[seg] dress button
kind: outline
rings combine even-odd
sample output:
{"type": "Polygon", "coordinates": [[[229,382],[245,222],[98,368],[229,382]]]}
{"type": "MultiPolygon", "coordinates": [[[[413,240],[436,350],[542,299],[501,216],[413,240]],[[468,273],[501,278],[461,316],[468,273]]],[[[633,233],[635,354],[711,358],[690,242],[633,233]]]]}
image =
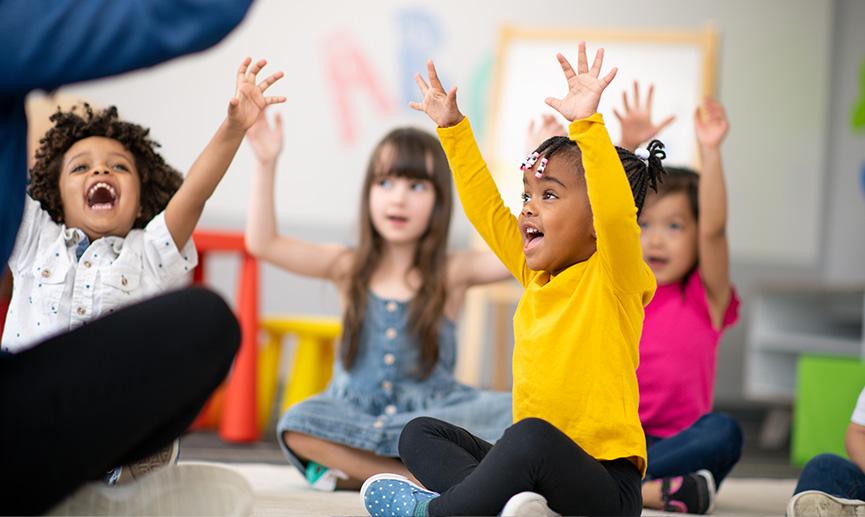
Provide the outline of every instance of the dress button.
{"type": "Polygon", "coordinates": [[[122,275],[121,278],[121,283],[123,286],[127,286],[128,282],[128,281],[126,277],[122,275]]]}
{"type": "Polygon", "coordinates": [[[86,268],[90,268],[92,265],[92,264],[89,260],[85,260],[83,264],[86,268]]]}
{"type": "Polygon", "coordinates": [[[397,409],[395,405],[387,405],[385,409],[385,413],[388,415],[394,415],[397,411],[397,409]]]}
{"type": "Polygon", "coordinates": [[[396,311],[398,307],[396,302],[392,301],[391,301],[386,304],[386,310],[389,312],[394,312],[396,311]]]}
{"type": "Polygon", "coordinates": [[[382,420],[380,418],[373,423],[373,427],[377,429],[378,429],[382,428],[384,424],[382,420]]]}
{"type": "Polygon", "coordinates": [[[393,339],[397,336],[397,332],[396,329],[392,328],[388,328],[385,333],[385,336],[389,339],[393,339]]]}
{"type": "Polygon", "coordinates": [[[395,362],[395,357],[392,353],[388,353],[384,355],[384,363],[387,365],[393,365],[395,362]]]}
{"type": "Polygon", "coordinates": [[[386,380],[381,383],[381,387],[386,391],[389,392],[391,391],[393,386],[391,382],[387,380],[386,380]]]}
{"type": "Polygon", "coordinates": [[[51,274],[50,270],[46,269],[43,269],[41,273],[41,275],[43,278],[47,278],[51,276],[51,274]]]}
{"type": "Polygon", "coordinates": [[[82,316],[86,314],[86,310],[83,306],[79,306],[76,311],[78,315],[82,315],[82,316]]]}

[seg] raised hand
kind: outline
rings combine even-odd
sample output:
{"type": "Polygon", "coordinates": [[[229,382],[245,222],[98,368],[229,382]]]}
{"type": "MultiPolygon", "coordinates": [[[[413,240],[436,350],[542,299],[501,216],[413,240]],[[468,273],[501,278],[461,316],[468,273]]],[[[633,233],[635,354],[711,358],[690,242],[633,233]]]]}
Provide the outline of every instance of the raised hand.
{"type": "Polygon", "coordinates": [[[694,121],[696,136],[701,147],[706,148],[718,148],[724,139],[729,129],[729,124],[724,107],[717,100],[707,97],[703,101],[702,105],[695,111],[694,121]]]}
{"type": "Polygon", "coordinates": [[[264,92],[273,84],[283,77],[283,73],[279,71],[271,75],[256,85],[256,76],[267,63],[264,59],[258,61],[250,69],[251,58],[247,57],[242,62],[237,73],[235,96],[230,100],[228,110],[228,123],[233,128],[245,131],[253,125],[266,106],[287,101],[285,96],[265,96],[264,92]]]}
{"type": "Polygon", "coordinates": [[[614,78],[618,68],[614,68],[603,77],[599,77],[603,62],[604,48],[598,49],[590,70],[588,66],[585,46],[585,42],[580,42],[578,52],[578,68],[576,73],[570,64],[562,54],[557,54],[557,58],[561,66],[568,84],[568,92],[565,97],[561,99],[550,97],[545,99],[546,103],[565,117],[568,121],[572,121],[588,117],[596,112],[602,93],[614,78]]]}
{"type": "Polygon", "coordinates": [[[282,119],[280,114],[276,114],[273,127],[270,125],[263,110],[255,122],[249,129],[246,134],[247,139],[258,161],[262,163],[274,163],[282,150],[283,146],[283,128],[282,119]]]}
{"type": "Polygon", "coordinates": [[[639,145],[652,139],[675,119],[675,115],[669,115],[657,124],[652,123],[652,108],[654,89],[654,85],[650,85],[645,103],[642,105],[638,81],[634,81],[632,103],[629,101],[627,91],[623,91],[623,103],[624,115],[615,109],[613,110],[621,125],[622,134],[620,143],[621,147],[634,151],[639,145]]]}
{"type": "Polygon", "coordinates": [[[526,141],[526,151],[530,153],[546,140],[554,136],[567,136],[567,132],[564,126],[552,115],[544,114],[542,116],[540,124],[536,124],[534,119],[531,120],[527,128],[526,141]]]}
{"type": "Polygon", "coordinates": [[[416,74],[415,79],[421,92],[424,97],[421,103],[410,101],[409,105],[412,109],[425,112],[438,127],[450,127],[460,122],[464,117],[460,112],[457,105],[456,96],[457,87],[453,87],[449,91],[445,91],[439,79],[433,62],[429,59],[427,66],[429,86],[424,80],[421,74],[416,74]]]}

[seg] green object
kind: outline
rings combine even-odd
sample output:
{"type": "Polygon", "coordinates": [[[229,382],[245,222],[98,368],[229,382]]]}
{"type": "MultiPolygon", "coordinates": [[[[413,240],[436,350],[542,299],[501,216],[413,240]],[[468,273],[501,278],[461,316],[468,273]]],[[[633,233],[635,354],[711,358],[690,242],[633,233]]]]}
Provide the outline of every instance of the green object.
{"type": "Polygon", "coordinates": [[[864,58],[860,69],[859,88],[859,95],[858,99],[854,104],[851,110],[851,125],[854,131],[861,131],[865,130],[865,60],[864,58]]]}
{"type": "Polygon", "coordinates": [[[802,355],[798,360],[798,379],[795,402],[791,454],[791,463],[801,466],[816,455],[823,453],[832,453],[847,458],[844,446],[844,437],[859,395],[865,385],[865,363],[858,359],[802,355]]]}

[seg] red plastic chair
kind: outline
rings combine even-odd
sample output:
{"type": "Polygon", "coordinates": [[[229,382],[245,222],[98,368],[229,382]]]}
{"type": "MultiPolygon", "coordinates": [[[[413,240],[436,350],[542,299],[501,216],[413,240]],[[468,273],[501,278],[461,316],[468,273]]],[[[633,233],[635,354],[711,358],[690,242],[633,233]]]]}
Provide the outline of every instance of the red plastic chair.
{"type": "Polygon", "coordinates": [[[200,230],[192,233],[199,257],[199,263],[193,274],[194,283],[203,284],[206,276],[206,258],[213,253],[240,253],[242,261],[239,277],[235,308],[241,329],[241,344],[232,370],[224,386],[214,394],[191,427],[195,428],[208,427],[219,421],[219,433],[222,439],[232,442],[248,442],[258,440],[256,386],[257,339],[259,320],[259,276],[257,260],[246,251],[243,233],[200,230]]]}

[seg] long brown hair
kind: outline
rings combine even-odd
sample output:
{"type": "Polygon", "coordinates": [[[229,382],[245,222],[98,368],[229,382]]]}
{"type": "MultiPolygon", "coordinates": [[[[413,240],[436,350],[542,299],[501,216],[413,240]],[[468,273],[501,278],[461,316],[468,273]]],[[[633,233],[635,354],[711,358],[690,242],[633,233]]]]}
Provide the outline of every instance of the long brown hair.
{"type": "Polygon", "coordinates": [[[452,207],[452,180],[446,157],[437,139],[427,132],[413,128],[399,128],[390,132],[378,143],[370,157],[362,190],[359,221],[360,235],[353,262],[347,277],[347,301],[343,321],[343,335],[341,356],[345,369],[351,369],[358,355],[360,332],[365,313],[370,279],[382,256],[384,241],[373,225],[369,203],[370,190],[375,181],[388,176],[432,181],[435,192],[435,201],[428,227],[420,238],[414,254],[413,268],[421,273],[421,284],[409,307],[409,330],[421,346],[419,376],[424,379],[431,373],[438,360],[438,334],[446,299],[447,243],[452,207]],[[384,164],[381,156],[384,149],[389,150],[390,163],[384,164]]]}

